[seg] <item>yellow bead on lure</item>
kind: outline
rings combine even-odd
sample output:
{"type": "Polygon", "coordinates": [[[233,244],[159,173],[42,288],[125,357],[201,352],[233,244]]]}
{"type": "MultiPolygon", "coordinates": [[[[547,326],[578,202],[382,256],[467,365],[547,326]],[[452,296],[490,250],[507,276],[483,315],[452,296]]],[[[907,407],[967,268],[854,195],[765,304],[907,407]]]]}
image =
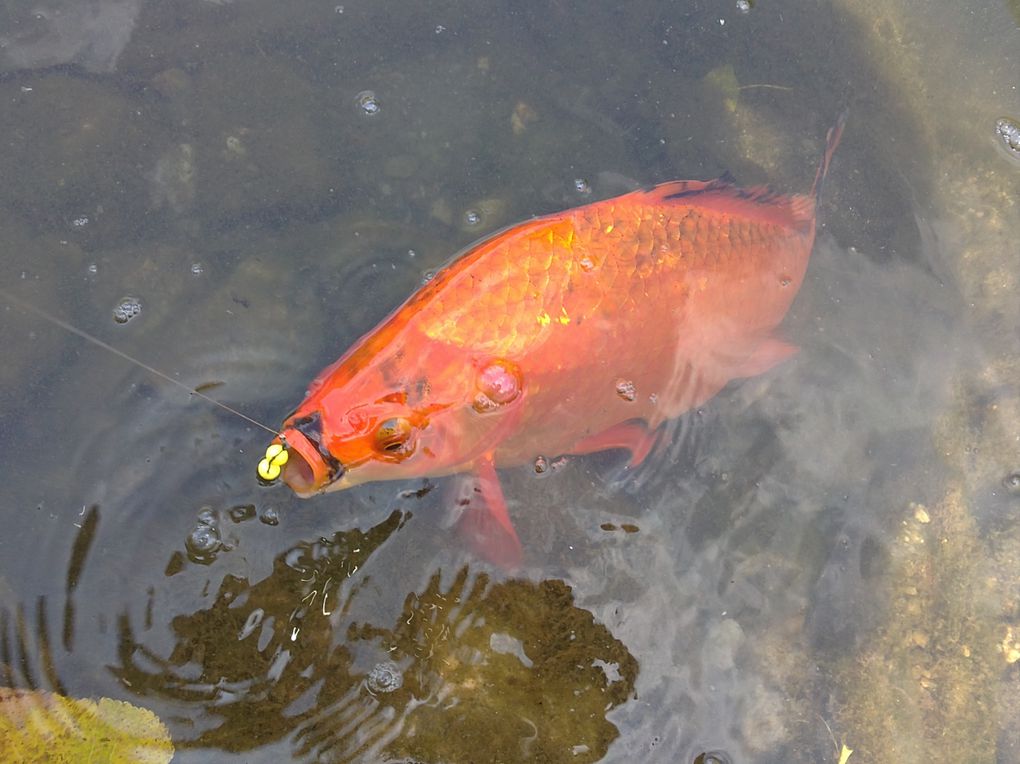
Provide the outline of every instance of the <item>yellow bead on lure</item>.
{"type": "Polygon", "coordinates": [[[287,463],[289,459],[289,452],[279,443],[272,443],[267,447],[265,456],[259,463],[257,471],[259,476],[263,481],[270,482],[274,481],[280,477],[282,469],[287,463]]]}

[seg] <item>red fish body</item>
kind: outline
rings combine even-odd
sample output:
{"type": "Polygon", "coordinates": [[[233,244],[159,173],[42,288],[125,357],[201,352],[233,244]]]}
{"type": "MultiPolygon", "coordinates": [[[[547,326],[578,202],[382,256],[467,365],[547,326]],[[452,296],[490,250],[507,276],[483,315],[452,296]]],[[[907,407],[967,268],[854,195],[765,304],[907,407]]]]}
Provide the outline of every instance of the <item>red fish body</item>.
{"type": "MultiPolygon", "coordinates": [[[[708,400],[732,379],[760,374],[796,351],[772,334],[787,312],[803,280],[815,235],[815,195],[778,195],[764,188],[742,189],[723,179],[709,182],[677,181],[527,221],[476,244],[445,268],[313,381],[305,399],[284,424],[280,435],[290,457],[282,475],[289,486],[303,496],[378,480],[465,473],[472,476],[461,502],[468,508],[475,535],[490,536],[494,527],[503,535],[502,551],[494,555],[512,564],[520,554],[494,469],[533,462],[540,455],[576,454],[621,447],[631,449],[633,464],[645,457],[661,424],[708,400]]],[[[815,186],[824,174],[842,129],[842,122],[832,129],[815,186]]]]}

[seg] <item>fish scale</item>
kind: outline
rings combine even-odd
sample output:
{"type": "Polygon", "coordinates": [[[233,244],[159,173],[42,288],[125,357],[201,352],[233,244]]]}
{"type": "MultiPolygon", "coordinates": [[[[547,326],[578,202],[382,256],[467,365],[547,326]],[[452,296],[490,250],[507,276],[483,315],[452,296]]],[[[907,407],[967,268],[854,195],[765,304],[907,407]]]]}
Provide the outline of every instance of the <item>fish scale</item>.
{"type": "MultiPolygon", "coordinates": [[[[620,416],[615,381],[626,376],[637,378],[645,389],[668,389],[668,378],[677,364],[701,368],[705,391],[658,395],[654,411],[646,404],[633,405],[631,414],[655,422],[681,414],[683,406],[712,394],[737,372],[711,361],[710,343],[728,342],[737,356],[750,354],[753,342],[746,335],[774,327],[785,313],[797,289],[782,289],[783,273],[803,272],[814,231],[802,231],[793,217],[786,226],[755,218],[757,202],[734,197],[735,209],[698,209],[699,196],[679,203],[664,197],[670,186],[581,207],[534,221],[525,228],[497,235],[451,266],[435,299],[415,307],[407,326],[432,341],[523,363],[528,381],[568,366],[603,369],[600,389],[584,390],[606,415],[594,417],[594,430],[620,416]],[[642,359],[621,348],[640,335],[656,352],[687,357],[642,359]],[[582,328],[591,318],[603,324],[595,332],[582,328]],[[576,347],[587,347],[587,358],[576,359],[576,347]],[[763,273],[774,289],[760,291],[763,273]],[[596,264],[587,271],[579,264],[586,257],[596,264]],[[726,325],[740,327],[727,338],[726,325]]],[[[570,396],[569,384],[542,379],[543,395],[570,396]]],[[[514,439],[503,447],[509,459],[521,459],[514,439]]],[[[795,197],[780,197],[767,202],[771,207],[786,205],[795,197]]],[[[552,447],[567,450],[572,444],[557,438],[552,447]]],[[[724,186],[707,193],[727,195],[731,188],[724,186]]]]}

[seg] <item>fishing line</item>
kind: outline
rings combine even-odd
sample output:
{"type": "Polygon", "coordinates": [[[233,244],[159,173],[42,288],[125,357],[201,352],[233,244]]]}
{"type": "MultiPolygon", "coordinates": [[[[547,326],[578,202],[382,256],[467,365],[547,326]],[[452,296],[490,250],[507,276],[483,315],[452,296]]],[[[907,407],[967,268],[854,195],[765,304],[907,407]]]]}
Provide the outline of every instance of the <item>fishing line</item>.
{"type": "Polygon", "coordinates": [[[0,296],[12,304],[104,349],[145,370],[157,377],[187,391],[191,395],[196,396],[235,415],[248,422],[274,435],[278,435],[277,431],[248,416],[226,404],[212,398],[144,362],[55,316],[13,295],[4,288],[0,288],[0,296]]]}

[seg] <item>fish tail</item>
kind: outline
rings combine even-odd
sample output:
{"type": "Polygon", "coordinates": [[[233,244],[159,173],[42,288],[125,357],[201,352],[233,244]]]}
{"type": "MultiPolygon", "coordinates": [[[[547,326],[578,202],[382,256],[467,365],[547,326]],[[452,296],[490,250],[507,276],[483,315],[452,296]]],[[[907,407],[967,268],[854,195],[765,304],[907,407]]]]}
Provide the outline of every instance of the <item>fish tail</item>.
{"type": "Polygon", "coordinates": [[[827,174],[832,157],[841,139],[846,120],[849,112],[848,107],[838,116],[836,122],[829,130],[826,137],[826,147],[816,173],[810,195],[816,200],[820,193],[822,182],[827,174]]]}

